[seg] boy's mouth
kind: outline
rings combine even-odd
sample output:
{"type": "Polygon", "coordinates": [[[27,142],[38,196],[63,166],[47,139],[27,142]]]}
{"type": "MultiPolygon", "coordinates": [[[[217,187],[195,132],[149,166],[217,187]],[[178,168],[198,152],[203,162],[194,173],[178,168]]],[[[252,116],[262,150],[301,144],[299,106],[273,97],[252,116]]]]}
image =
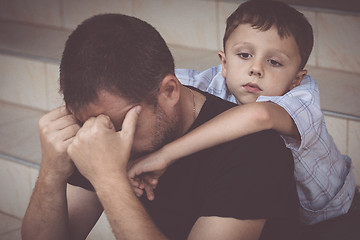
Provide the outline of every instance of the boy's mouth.
{"type": "Polygon", "coordinates": [[[243,88],[248,92],[252,93],[256,93],[262,91],[262,90],[257,84],[253,83],[248,83],[244,85],[243,84],[243,88]]]}

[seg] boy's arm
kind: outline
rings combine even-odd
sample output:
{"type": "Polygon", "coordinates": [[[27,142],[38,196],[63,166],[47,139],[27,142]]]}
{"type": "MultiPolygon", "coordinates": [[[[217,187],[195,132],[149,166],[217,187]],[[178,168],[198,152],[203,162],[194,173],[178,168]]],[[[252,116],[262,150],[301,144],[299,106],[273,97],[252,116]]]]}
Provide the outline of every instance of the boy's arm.
{"type": "Polygon", "coordinates": [[[278,134],[289,136],[299,140],[300,136],[296,126],[293,120],[286,111],[286,110],[274,103],[270,102],[257,102],[235,107],[226,111],[180,138],[164,146],[160,153],[166,158],[162,160],[166,160],[168,165],[174,162],[175,160],[205,149],[230,141],[234,140],[243,136],[264,130],[272,129],[280,133],[278,134]]]}
{"type": "MultiPolygon", "coordinates": [[[[153,199],[152,189],[146,183],[155,187],[158,180],[167,167],[178,159],[194,153],[241,137],[250,134],[264,130],[273,129],[282,135],[286,135],[294,138],[300,140],[300,135],[294,122],[286,110],[274,103],[270,102],[257,102],[235,107],[226,111],[195,129],[182,137],[166,145],[158,151],[138,161],[129,169],[128,174],[130,179],[134,179],[144,173],[151,173],[145,176],[145,184],[147,194],[149,199],[153,199]],[[154,182],[154,184],[148,181],[154,182]]],[[[139,182],[132,184],[137,188],[139,182]]]]}

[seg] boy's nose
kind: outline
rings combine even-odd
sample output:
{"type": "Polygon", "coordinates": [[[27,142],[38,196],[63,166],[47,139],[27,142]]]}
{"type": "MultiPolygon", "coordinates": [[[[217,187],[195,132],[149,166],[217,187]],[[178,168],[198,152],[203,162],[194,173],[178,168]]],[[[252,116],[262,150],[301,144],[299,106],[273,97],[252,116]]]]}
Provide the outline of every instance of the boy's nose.
{"type": "Polygon", "coordinates": [[[250,70],[250,76],[255,75],[259,76],[257,77],[262,77],[262,73],[260,71],[250,70]]]}
{"type": "Polygon", "coordinates": [[[258,63],[254,63],[251,67],[250,65],[249,72],[249,76],[253,76],[254,75],[258,77],[263,77],[264,75],[263,69],[261,65],[258,63]]]}
{"type": "Polygon", "coordinates": [[[256,75],[258,77],[263,77],[264,73],[263,72],[260,68],[250,68],[249,73],[250,76],[256,75]]]}

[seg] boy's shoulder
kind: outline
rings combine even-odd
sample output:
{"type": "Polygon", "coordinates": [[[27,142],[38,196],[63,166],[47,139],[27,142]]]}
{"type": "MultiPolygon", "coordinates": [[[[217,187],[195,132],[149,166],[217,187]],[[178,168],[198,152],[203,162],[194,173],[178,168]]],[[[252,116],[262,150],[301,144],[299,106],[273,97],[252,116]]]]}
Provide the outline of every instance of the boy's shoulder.
{"type": "Polygon", "coordinates": [[[187,69],[175,69],[175,73],[180,82],[184,85],[196,87],[202,91],[206,92],[231,102],[236,103],[236,99],[232,94],[227,87],[225,79],[222,75],[222,65],[218,65],[211,68],[207,69],[203,71],[199,71],[187,69]]]}
{"type": "Polygon", "coordinates": [[[216,81],[224,81],[224,79],[218,78],[219,72],[221,76],[221,73],[222,69],[221,65],[217,65],[217,66],[212,67],[203,71],[199,71],[190,69],[175,69],[175,74],[176,76],[183,85],[189,85],[197,88],[203,91],[205,91],[208,86],[209,86],[211,82],[216,81]]]}

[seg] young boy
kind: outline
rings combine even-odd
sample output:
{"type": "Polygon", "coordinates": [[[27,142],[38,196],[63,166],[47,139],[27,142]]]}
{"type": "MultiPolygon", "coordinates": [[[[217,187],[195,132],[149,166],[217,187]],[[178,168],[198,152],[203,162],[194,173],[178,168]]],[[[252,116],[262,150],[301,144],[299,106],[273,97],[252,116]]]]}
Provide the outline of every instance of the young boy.
{"type": "MultiPolygon", "coordinates": [[[[158,179],[169,165],[180,158],[193,153],[249,134],[267,129],[274,129],[281,134],[287,147],[292,150],[295,163],[295,177],[301,207],[300,212],[302,224],[314,224],[347,213],[354,198],[355,186],[354,177],[351,170],[351,160],[346,156],[342,156],[327,131],[320,107],[318,88],[314,79],[308,76],[304,68],[313,47],[313,35],[311,26],[303,15],[284,3],[272,1],[249,1],[242,4],[227,20],[226,30],[223,41],[224,52],[218,52],[222,65],[209,69],[202,73],[186,70],[177,70],[176,75],[184,85],[191,85],[240,105],[224,113],[176,141],[171,143],[132,166],[128,176],[133,179],[141,175],[143,182],[140,187],[145,187],[149,200],[154,198],[153,189],[156,185],[158,179]]],[[[137,194],[142,194],[142,190],[136,189],[137,194]]],[[[134,181],[134,186],[140,183],[134,181]]]]}

